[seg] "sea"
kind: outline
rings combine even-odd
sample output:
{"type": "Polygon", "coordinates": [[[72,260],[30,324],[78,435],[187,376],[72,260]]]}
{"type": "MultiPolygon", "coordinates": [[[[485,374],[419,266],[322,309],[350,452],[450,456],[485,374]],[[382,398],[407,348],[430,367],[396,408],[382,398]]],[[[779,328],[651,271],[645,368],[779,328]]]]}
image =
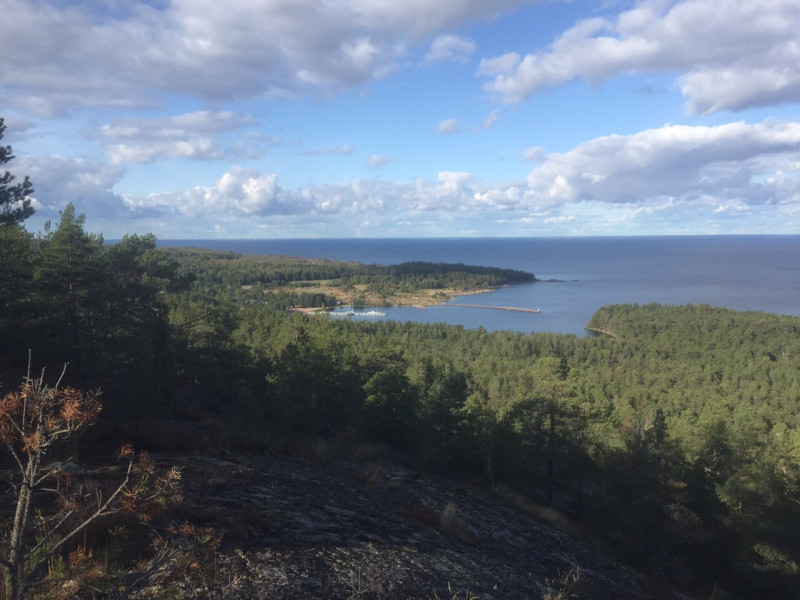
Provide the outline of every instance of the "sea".
{"type": "Polygon", "coordinates": [[[800,235],[743,235],[739,236],[678,236],[531,238],[479,238],[204,240],[159,240],[159,246],[188,246],[231,251],[242,254],[279,255],[352,261],[370,264],[395,264],[411,261],[454,263],[509,268],[532,272],[539,282],[509,286],[486,293],[457,297],[442,306],[422,308],[403,306],[380,309],[386,316],[357,316],[351,318],[447,323],[474,329],[561,333],[588,336],[585,326],[598,308],[611,304],[658,303],[667,305],[706,304],[742,311],[750,310],[800,316],[800,235]],[[451,306],[461,304],[539,309],[538,313],[451,306]]]}

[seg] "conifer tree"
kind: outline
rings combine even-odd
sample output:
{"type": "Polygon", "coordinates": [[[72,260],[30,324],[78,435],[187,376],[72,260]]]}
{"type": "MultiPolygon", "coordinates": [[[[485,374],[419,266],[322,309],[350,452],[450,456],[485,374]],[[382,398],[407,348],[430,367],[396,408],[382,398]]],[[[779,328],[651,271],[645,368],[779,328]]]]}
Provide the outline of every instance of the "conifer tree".
{"type": "MultiPolygon", "coordinates": [[[[33,187],[27,175],[21,183],[13,184],[15,177],[9,171],[5,171],[0,177],[0,225],[19,225],[34,213],[30,197],[33,193],[33,187]]],[[[10,146],[0,146],[0,166],[4,165],[12,160],[14,156],[10,146]]],[[[2,139],[5,129],[4,119],[0,117],[0,139],[2,139]]]]}
{"type": "MultiPolygon", "coordinates": [[[[25,299],[26,287],[32,276],[31,237],[21,223],[34,212],[30,197],[33,192],[32,184],[27,176],[21,183],[13,184],[15,177],[8,171],[0,172],[0,357],[9,355],[18,342],[19,336],[25,325],[20,322],[20,312],[25,299]]],[[[14,157],[10,146],[0,146],[0,167],[11,161],[14,157]]],[[[0,117],[0,141],[5,131],[4,119],[0,117]]]]}

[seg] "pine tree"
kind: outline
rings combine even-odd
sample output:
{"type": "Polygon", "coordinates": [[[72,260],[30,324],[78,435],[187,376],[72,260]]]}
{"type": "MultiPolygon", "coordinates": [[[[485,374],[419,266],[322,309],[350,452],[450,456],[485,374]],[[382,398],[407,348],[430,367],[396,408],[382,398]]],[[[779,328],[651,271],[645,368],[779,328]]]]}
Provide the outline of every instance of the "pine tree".
{"type": "MultiPolygon", "coordinates": [[[[30,197],[33,193],[33,187],[27,175],[21,183],[12,184],[16,177],[6,170],[0,177],[0,225],[19,225],[34,213],[30,197]]],[[[14,156],[10,146],[0,146],[0,166],[4,165],[12,160],[14,156]]],[[[0,139],[2,139],[5,129],[4,119],[0,117],[0,139]]]]}
{"type": "MultiPolygon", "coordinates": [[[[31,181],[26,177],[22,183],[11,185],[15,178],[9,171],[0,172],[0,357],[10,356],[18,343],[21,333],[25,327],[21,317],[29,283],[32,277],[32,260],[31,237],[22,225],[22,221],[33,214],[30,196],[33,192],[31,181]]],[[[14,157],[10,146],[0,146],[0,166],[10,162],[14,157]]],[[[5,130],[4,120],[0,117],[0,140],[5,130]]]]}

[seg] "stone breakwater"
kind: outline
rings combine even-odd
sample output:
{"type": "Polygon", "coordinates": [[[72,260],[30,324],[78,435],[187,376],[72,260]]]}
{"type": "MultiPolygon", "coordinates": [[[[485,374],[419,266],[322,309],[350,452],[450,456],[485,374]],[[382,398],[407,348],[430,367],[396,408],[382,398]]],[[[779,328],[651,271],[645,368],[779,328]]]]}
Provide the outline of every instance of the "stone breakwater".
{"type": "Polygon", "coordinates": [[[449,303],[444,305],[445,306],[469,308],[491,309],[532,313],[540,313],[541,309],[532,309],[504,306],[481,305],[473,304],[449,303]]]}

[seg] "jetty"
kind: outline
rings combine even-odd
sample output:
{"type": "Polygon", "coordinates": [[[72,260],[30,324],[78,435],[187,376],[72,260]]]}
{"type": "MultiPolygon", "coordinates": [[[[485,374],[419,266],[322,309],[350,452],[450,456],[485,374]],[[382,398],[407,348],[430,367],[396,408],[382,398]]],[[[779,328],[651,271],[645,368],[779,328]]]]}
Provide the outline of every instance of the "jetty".
{"type": "Polygon", "coordinates": [[[444,306],[489,309],[534,313],[540,313],[541,309],[533,309],[503,306],[480,305],[474,304],[448,303],[442,305],[444,306]]]}

